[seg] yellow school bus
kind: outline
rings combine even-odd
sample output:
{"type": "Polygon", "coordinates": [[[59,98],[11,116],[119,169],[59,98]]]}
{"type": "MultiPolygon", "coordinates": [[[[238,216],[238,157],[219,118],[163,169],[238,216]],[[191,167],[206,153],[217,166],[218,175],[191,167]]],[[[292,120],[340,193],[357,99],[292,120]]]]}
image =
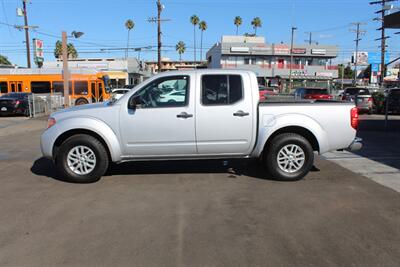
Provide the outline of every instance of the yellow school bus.
{"type": "MultiPolygon", "coordinates": [[[[62,73],[60,69],[0,69],[0,95],[3,94],[13,92],[25,92],[38,94],[51,93],[59,93],[64,94],[64,87],[62,73]]],[[[92,70],[87,69],[77,70],[70,70],[69,85],[69,93],[72,104],[79,105],[108,100],[110,97],[110,93],[108,87],[109,80],[106,74],[92,70]]]]}

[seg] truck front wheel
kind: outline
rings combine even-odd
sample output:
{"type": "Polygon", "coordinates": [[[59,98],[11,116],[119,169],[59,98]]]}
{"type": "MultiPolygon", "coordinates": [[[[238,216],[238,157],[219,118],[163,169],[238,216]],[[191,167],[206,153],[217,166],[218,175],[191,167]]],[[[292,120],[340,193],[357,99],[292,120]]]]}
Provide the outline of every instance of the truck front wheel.
{"type": "Polygon", "coordinates": [[[84,134],[79,134],[72,136],[63,142],[56,157],[56,165],[59,172],[64,180],[77,183],[88,183],[98,181],[108,168],[109,162],[107,151],[101,142],[92,136],[84,134]]]}
{"type": "Polygon", "coordinates": [[[292,133],[282,133],[273,138],[269,146],[267,146],[265,153],[265,163],[269,172],[272,176],[272,178],[283,181],[294,181],[302,179],[311,169],[313,165],[314,159],[313,149],[310,143],[307,139],[300,135],[292,133]]]}

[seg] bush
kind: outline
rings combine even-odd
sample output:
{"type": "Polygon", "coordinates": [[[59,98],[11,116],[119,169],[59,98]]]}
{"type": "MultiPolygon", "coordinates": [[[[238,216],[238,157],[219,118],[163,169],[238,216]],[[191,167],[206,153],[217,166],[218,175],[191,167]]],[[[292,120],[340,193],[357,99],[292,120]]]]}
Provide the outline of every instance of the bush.
{"type": "Polygon", "coordinates": [[[384,93],[382,92],[374,92],[372,95],[373,101],[375,108],[376,113],[380,114],[384,113],[385,97],[384,93]]]}

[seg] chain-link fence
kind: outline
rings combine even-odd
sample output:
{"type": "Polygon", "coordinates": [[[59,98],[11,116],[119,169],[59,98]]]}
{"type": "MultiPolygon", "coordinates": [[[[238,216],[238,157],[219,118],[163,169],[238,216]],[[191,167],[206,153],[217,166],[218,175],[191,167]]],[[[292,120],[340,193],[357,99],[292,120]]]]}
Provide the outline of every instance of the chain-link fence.
{"type": "Polygon", "coordinates": [[[29,113],[30,117],[35,117],[49,115],[53,112],[63,107],[63,98],[61,94],[62,93],[55,93],[51,94],[31,94],[29,97],[29,113]]]}

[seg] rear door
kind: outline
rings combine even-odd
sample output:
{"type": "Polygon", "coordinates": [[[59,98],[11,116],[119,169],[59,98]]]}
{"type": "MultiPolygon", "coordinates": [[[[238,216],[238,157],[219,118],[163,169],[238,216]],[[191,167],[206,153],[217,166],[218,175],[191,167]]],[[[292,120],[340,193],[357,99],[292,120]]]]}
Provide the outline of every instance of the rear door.
{"type": "Polygon", "coordinates": [[[196,118],[196,132],[197,148],[199,155],[246,155],[251,150],[251,146],[253,133],[253,112],[252,93],[250,85],[250,77],[241,75],[213,75],[205,74],[198,77],[197,84],[201,86],[197,93],[196,118]]]}

